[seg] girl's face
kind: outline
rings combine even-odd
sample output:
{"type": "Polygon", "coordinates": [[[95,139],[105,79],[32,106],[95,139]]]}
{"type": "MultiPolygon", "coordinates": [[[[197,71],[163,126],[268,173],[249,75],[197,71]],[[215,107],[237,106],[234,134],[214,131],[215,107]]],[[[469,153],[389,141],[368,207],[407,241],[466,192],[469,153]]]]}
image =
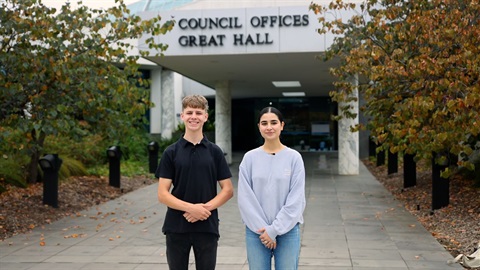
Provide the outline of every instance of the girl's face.
{"type": "Polygon", "coordinates": [[[192,131],[201,130],[204,124],[208,119],[208,114],[204,109],[196,108],[186,107],[181,114],[181,118],[185,124],[185,128],[190,130],[192,131]]]}
{"type": "Polygon", "coordinates": [[[260,123],[258,124],[259,130],[262,136],[265,140],[279,139],[281,131],[282,131],[284,126],[284,122],[281,122],[276,114],[272,113],[266,113],[262,115],[260,119],[260,123]]]}

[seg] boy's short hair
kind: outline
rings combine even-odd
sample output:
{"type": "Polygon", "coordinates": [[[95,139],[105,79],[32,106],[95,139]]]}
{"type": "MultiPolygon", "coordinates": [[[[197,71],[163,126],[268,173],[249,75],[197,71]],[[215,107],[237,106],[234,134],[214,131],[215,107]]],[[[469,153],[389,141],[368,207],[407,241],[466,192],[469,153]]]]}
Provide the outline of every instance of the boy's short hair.
{"type": "Polygon", "coordinates": [[[199,109],[203,109],[206,111],[208,111],[208,102],[206,98],[204,96],[200,95],[187,95],[189,96],[185,96],[182,101],[182,110],[183,110],[188,107],[193,108],[199,109]]]}

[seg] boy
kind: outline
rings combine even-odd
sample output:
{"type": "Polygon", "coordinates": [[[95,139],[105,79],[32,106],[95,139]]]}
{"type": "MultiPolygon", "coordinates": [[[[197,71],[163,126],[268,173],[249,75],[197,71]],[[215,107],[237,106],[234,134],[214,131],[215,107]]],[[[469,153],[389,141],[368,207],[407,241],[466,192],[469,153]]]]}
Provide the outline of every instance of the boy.
{"type": "Polygon", "coordinates": [[[164,151],[155,175],[159,178],[158,195],[159,201],[168,207],[162,231],[166,236],[166,252],[168,265],[171,270],[188,270],[190,250],[193,246],[197,270],[215,270],[219,231],[219,222],[217,208],[233,197],[233,186],[231,180],[232,175],[226,161],[222,150],[216,145],[207,140],[203,135],[203,125],[208,119],[208,103],[204,96],[198,95],[189,95],[182,100],[182,109],[181,118],[185,125],[185,132],[182,138],[170,146],[164,151]],[[222,189],[217,195],[217,182],[222,189]]]}

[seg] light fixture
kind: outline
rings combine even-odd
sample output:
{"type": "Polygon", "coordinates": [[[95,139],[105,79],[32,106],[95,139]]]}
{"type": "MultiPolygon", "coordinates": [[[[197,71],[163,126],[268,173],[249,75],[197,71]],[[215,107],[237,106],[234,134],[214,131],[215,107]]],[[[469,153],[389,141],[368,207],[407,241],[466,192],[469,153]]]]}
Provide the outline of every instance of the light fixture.
{"type": "Polygon", "coordinates": [[[55,208],[58,208],[58,185],[59,171],[62,164],[62,159],[56,154],[48,154],[38,160],[39,164],[43,171],[43,202],[45,205],[49,205],[55,208]]]}
{"type": "Polygon", "coordinates": [[[276,87],[280,88],[281,87],[301,87],[301,85],[299,81],[272,81],[272,84],[276,87]]]}
{"type": "Polygon", "coordinates": [[[305,92],[282,92],[282,95],[286,97],[302,97],[306,95],[305,92]]]}
{"type": "Polygon", "coordinates": [[[107,149],[107,156],[110,158],[120,158],[121,154],[121,151],[119,146],[111,146],[111,147],[107,149]]]}
{"type": "Polygon", "coordinates": [[[149,172],[151,173],[155,173],[158,165],[158,156],[159,146],[157,142],[155,141],[153,141],[149,143],[147,147],[148,148],[149,160],[149,172]]]}
{"type": "Polygon", "coordinates": [[[48,154],[43,157],[39,159],[39,164],[40,166],[43,170],[52,169],[54,168],[56,162],[55,158],[52,154],[48,154]]]}
{"type": "Polygon", "coordinates": [[[120,167],[121,151],[120,146],[111,146],[106,151],[109,163],[109,185],[115,187],[120,188],[120,177],[121,179],[120,167]]]}
{"type": "Polygon", "coordinates": [[[148,150],[151,151],[158,151],[159,147],[158,143],[155,141],[153,141],[149,143],[148,146],[148,150]]]}

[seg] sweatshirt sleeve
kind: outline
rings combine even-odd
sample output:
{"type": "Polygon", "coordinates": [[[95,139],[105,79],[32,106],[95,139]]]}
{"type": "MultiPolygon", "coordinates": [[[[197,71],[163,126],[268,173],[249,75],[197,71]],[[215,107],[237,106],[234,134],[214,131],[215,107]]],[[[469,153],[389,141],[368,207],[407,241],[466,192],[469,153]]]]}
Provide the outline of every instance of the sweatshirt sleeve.
{"type": "Polygon", "coordinates": [[[303,222],[303,213],[306,205],[305,196],[305,170],[303,161],[299,153],[296,153],[292,166],[292,171],[290,191],[287,197],[285,205],[280,210],[272,224],[265,227],[268,234],[273,240],[279,235],[283,235],[289,231],[299,222],[303,222]]]}
{"type": "Polygon", "coordinates": [[[239,167],[238,194],[238,205],[240,212],[242,220],[248,228],[254,232],[258,230],[267,226],[267,218],[257,198],[254,193],[252,186],[252,182],[251,173],[249,170],[251,168],[250,164],[251,161],[246,154],[239,167]]]}

